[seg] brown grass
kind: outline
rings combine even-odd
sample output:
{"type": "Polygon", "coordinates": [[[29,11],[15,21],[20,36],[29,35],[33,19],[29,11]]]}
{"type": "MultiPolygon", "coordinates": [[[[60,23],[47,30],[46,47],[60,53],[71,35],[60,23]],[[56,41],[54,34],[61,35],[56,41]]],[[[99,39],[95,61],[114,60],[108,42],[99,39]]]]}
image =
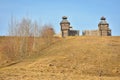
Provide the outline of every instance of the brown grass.
{"type": "Polygon", "coordinates": [[[34,57],[34,61],[32,57],[28,59],[27,59],[22,62],[3,68],[0,69],[0,80],[120,80],[120,37],[86,37],[82,36],[84,37],[70,37],[62,39],[56,40],[59,42],[55,42],[50,46],[45,48],[39,52],[41,54],[36,57],[32,56],[34,57]]]}

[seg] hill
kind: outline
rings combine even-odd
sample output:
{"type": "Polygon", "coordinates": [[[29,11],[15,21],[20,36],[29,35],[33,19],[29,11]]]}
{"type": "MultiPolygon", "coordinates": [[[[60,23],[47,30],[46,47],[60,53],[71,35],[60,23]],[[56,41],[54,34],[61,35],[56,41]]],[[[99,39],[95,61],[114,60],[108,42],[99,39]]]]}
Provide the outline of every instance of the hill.
{"type": "Polygon", "coordinates": [[[61,38],[56,42],[55,42],[50,46],[39,52],[40,54],[37,56],[33,56],[18,63],[13,65],[10,65],[6,67],[0,69],[0,80],[120,80],[120,37],[95,37],[84,36],[80,37],[69,37],[62,39],[61,38]]]}

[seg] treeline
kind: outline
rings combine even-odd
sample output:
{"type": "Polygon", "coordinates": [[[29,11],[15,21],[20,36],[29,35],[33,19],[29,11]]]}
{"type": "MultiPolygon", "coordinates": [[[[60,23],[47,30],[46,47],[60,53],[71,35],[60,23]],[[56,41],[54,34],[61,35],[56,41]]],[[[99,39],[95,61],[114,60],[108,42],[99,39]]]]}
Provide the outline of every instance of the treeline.
{"type": "Polygon", "coordinates": [[[53,36],[55,33],[53,26],[49,24],[41,25],[36,21],[32,21],[31,19],[27,18],[22,18],[21,20],[17,21],[16,19],[12,18],[11,17],[11,21],[9,25],[9,36],[11,37],[3,41],[6,43],[4,43],[3,52],[7,57],[8,59],[13,60],[21,60],[27,57],[31,57],[30,56],[39,54],[41,50],[51,45],[54,39],[53,40],[53,36]]]}

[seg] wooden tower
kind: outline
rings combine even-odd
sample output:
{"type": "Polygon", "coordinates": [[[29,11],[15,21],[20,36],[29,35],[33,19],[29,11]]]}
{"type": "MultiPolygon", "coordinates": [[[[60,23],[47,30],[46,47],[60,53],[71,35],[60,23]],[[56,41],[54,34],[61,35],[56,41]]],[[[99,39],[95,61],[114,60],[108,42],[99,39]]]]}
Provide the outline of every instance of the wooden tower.
{"type": "Polygon", "coordinates": [[[111,36],[111,29],[109,29],[109,25],[106,21],[106,18],[105,17],[101,17],[101,20],[98,25],[100,34],[100,36],[111,36]]]}

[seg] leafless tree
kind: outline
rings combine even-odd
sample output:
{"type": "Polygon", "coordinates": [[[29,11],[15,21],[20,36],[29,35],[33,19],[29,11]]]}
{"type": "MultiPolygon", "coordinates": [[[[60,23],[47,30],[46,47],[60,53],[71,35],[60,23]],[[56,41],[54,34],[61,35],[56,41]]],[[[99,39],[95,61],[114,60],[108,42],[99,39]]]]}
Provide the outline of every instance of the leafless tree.
{"type": "Polygon", "coordinates": [[[32,30],[31,31],[33,24],[32,26],[32,21],[31,20],[27,18],[23,18],[22,20],[18,22],[17,20],[12,17],[11,20],[11,22],[9,26],[9,35],[12,36],[13,39],[11,39],[15,42],[10,42],[11,48],[13,47],[12,51],[13,50],[14,51],[12,55],[15,54],[16,54],[17,58],[19,54],[19,57],[25,57],[23,56],[27,55],[28,51],[29,37],[32,30]]]}
{"type": "Polygon", "coordinates": [[[55,33],[55,32],[52,25],[44,25],[41,30],[41,35],[44,40],[46,44],[46,45],[50,45],[53,39],[53,37],[55,33]]]}
{"type": "Polygon", "coordinates": [[[38,25],[37,21],[32,22],[32,20],[28,18],[23,17],[20,21],[16,21],[18,20],[16,19],[12,17],[11,16],[11,21],[9,27],[9,35],[12,36],[12,40],[9,43],[10,45],[8,50],[7,53],[11,54],[12,52],[12,56],[14,53],[15,57],[19,57],[21,59],[25,58],[26,56],[30,56],[32,52],[33,53],[35,52],[33,51],[38,52],[39,52],[41,47],[41,41],[40,43],[41,38],[43,41],[42,43],[45,43],[44,46],[47,46],[51,44],[53,39],[53,36],[55,33],[52,25],[45,25],[41,27],[42,26],[38,25]],[[10,53],[9,52],[10,50],[10,53]]]}

